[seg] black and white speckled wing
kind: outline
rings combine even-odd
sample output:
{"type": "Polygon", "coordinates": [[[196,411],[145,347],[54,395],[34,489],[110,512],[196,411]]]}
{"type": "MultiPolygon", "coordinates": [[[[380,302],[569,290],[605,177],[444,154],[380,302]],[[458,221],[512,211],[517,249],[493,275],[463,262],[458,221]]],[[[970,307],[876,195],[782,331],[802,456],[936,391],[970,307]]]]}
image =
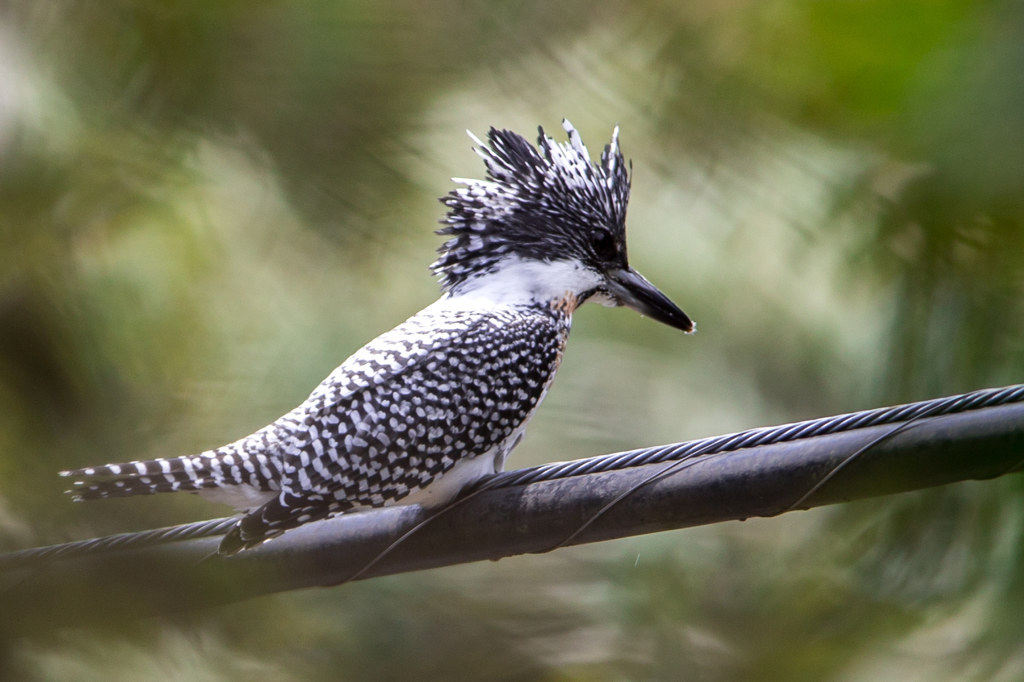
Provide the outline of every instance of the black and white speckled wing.
{"type": "Polygon", "coordinates": [[[61,472],[63,476],[87,479],[75,483],[74,496],[75,501],[113,498],[165,492],[199,492],[243,510],[265,503],[267,493],[279,492],[287,479],[283,467],[289,453],[298,454],[296,444],[306,441],[310,427],[328,433],[314,415],[325,413],[362,390],[384,384],[392,377],[424,359],[429,351],[443,349],[480,321],[465,315],[428,314],[429,308],[374,340],[352,355],[319,385],[305,402],[275,422],[237,441],[199,454],[176,458],[110,464],[61,472]],[[445,321],[443,328],[431,329],[431,323],[445,321]]]}
{"type": "Polygon", "coordinates": [[[84,468],[62,474],[81,478],[73,492],[81,500],[184,491],[197,492],[239,508],[252,510],[224,540],[223,551],[238,551],[304,523],[350,510],[396,503],[426,488],[461,462],[477,458],[499,468],[549,386],[559,363],[569,329],[570,316],[559,307],[535,306],[458,309],[434,305],[363,347],[325,379],[304,403],[275,422],[238,441],[197,455],[84,468]]]}
{"type": "Polygon", "coordinates": [[[480,457],[497,458],[497,469],[546,392],[560,360],[568,331],[569,318],[551,309],[524,308],[499,310],[425,312],[367,345],[325,380],[305,404],[272,425],[282,449],[280,495],[245,517],[224,541],[221,552],[229,553],[254,545],[298,525],[350,510],[392,504],[430,485],[463,460],[480,457]]]}

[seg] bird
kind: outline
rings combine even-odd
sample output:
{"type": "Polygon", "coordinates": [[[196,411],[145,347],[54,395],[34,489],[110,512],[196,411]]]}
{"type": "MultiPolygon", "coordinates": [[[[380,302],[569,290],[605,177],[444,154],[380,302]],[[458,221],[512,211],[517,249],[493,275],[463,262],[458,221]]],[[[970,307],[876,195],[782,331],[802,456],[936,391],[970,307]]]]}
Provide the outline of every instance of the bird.
{"type": "Polygon", "coordinates": [[[223,556],[251,549],[294,528],[329,517],[391,505],[418,504],[430,510],[452,502],[462,489],[502,469],[549,389],[564,354],[574,312],[585,302],[627,307],[688,334],[696,330],[690,317],[628,264],[625,223],[633,172],[620,150],[618,125],[595,163],[572,123],[562,120],[568,141],[557,142],[540,128],[536,146],[517,133],[491,127],[484,142],[469,132],[486,170],[486,179],[452,178],[459,187],[440,199],[448,207],[437,233],[447,237],[430,268],[440,282],[440,299],[359,349],[322,381],[302,404],[265,427],[230,444],[195,455],[94,466],[59,473],[77,479],[69,492],[78,501],[168,492],[191,492],[234,507],[239,517],[217,550],[223,556]]]}

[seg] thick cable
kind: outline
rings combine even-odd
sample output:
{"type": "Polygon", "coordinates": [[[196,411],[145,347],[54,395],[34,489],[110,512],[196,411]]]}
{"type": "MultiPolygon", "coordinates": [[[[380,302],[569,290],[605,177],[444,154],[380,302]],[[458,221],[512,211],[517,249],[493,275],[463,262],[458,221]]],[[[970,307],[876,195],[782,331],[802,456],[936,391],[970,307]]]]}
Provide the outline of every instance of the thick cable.
{"type": "MultiPolygon", "coordinates": [[[[681,462],[695,457],[735,451],[753,447],[799,440],[875,426],[895,424],[1009,404],[1024,402],[1024,384],[1000,388],[985,389],[965,394],[771,427],[765,427],[705,439],[652,447],[499,473],[483,480],[464,493],[473,496],[485,491],[666,462],[681,462]]],[[[0,570],[17,568],[41,562],[223,535],[238,522],[237,516],[200,522],[17,551],[0,555],[0,570]]]]}

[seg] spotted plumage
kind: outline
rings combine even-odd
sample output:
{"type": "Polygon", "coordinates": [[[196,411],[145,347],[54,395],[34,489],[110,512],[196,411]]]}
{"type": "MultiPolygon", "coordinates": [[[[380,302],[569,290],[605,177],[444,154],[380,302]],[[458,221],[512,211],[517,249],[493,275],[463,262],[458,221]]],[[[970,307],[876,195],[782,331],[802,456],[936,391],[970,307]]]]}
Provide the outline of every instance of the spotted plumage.
{"type": "Polygon", "coordinates": [[[436,303],[364,346],[327,377],[301,405],[266,427],[231,444],[193,456],[92,467],[61,473],[80,478],[72,492],[81,500],[192,490],[246,512],[220,545],[223,554],[255,546],[293,527],[340,513],[393,504],[443,505],[474,479],[501,470],[548,389],[562,357],[575,308],[587,300],[632,307],[685,331],[692,331],[690,319],[626,264],[624,221],[630,183],[615,135],[598,165],[591,162],[577,132],[566,123],[570,144],[558,144],[541,133],[538,150],[514,133],[491,129],[488,145],[477,149],[487,165],[489,180],[462,180],[467,186],[442,199],[450,209],[441,233],[450,236],[433,268],[440,277],[444,296],[436,303]]]}

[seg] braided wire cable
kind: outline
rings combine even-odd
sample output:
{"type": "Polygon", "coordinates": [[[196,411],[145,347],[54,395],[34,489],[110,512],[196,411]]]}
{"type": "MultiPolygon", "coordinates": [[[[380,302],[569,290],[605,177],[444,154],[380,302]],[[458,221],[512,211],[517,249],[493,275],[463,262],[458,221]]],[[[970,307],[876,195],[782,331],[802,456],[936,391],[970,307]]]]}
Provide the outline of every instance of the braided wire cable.
{"type": "Polygon", "coordinates": [[[18,567],[32,563],[77,557],[89,554],[164,544],[225,534],[239,520],[234,517],[227,517],[181,525],[107,536],[91,539],[22,550],[0,554],[0,570],[18,567]]]}
{"type": "MultiPolygon", "coordinates": [[[[1024,402],[1024,385],[1013,385],[1008,387],[984,389],[965,394],[776,426],[758,428],[710,438],[639,449],[565,462],[558,462],[496,474],[483,480],[464,492],[474,496],[480,492],[589,474],[620,470],[652,464],[687,460],[694,457],[729,452],[759,446],[793,441],[876,426],[904,423],[923,418],[941,416],[1009,404],[1024,402]]],[[[164,544],[180,541],[223,535],[239,521],[235,516],[200,522],[17,551],[0,555],[0,570],[20,567],[40,562],[164,544]]]]}
{"type": "Polygon", "coordinates": [[[941,416],[1024,401],[1024,385],[1014,385],[1009,387],[984,389],[966,394],[770,427],[756,428],[732,434],[564,462],[557,462],[498,474],[481,482],[478,487],[495,489],[587,474],[604,472],[688,458],[693,455],[715,454],[759,446],[798,440],[876,426],[900,423],[923,417],[941,416]]]}

